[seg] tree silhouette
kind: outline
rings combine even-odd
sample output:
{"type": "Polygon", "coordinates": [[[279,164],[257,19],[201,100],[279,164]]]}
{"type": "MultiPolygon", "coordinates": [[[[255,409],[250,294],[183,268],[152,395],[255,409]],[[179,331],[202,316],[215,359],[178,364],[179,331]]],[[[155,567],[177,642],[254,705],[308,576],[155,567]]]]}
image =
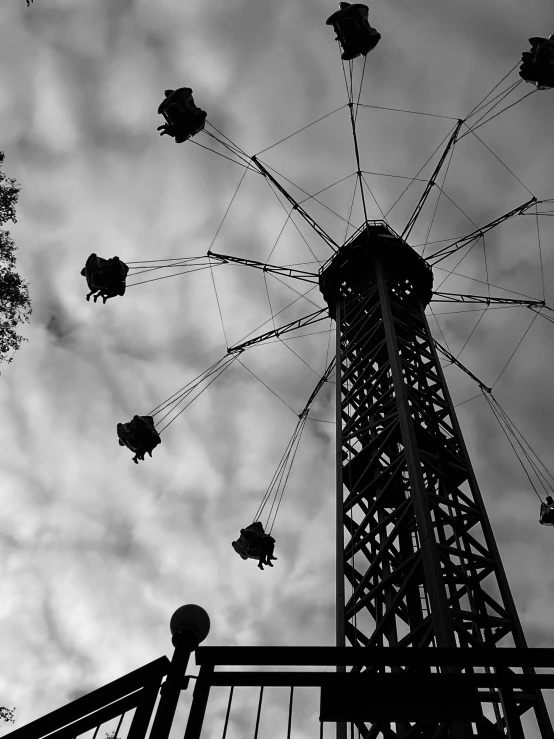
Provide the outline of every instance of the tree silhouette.
{"type": "Polygon", "coordinates": [[[4,723],[14,723],[15,719],[14,718],[15,707],[12,709],[2,706],[0,706],[0,721],[4,723]]]}
{"type": "MultiPolygon", "coordinates": [[[[7,356],[10,351],[15,352],[20,346],[24,339],[16,331],[18,324],[29,321],[31,309],[28,287],[15,270],[16,259],[15,255],[16,247],[8,231],[0,229],[0,362],[11,362],[13,358],[7,356]]],[[[9,220],[16,222],[15,208],[18,199],[20,187],[15,180],[7,177],[0,169],[0,228],[9,220]]],[[[0,167],[4,161],[4,153],[0,151],[0,167]]]]}

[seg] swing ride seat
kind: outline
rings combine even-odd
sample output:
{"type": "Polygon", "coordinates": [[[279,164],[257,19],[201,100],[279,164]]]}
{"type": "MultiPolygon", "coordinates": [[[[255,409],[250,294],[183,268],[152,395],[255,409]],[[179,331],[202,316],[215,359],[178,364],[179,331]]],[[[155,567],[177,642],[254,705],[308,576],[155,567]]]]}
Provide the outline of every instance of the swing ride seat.
{"type": "Polygon", "coordinates": [[[257,547],[254,541],[246,540],[242,533],[237,541],[233,541],[232,545],[236,552],[240,555],[243,560],[252,559],[258,560],[263,557],[265,559],[266,553],[261,548],[257,547]]]}
{"type": "Polygon", "coordinates": [[[275,540],[271,535],[265,534],[251,544],[249,545],[247,553],[253,558],[259,559],[260,557],[264,557],[268,559],[276,559],[273,555],[275,544],[275,540]]]}
{"type": "Polygon", "coordinates": [[[270,535],[265,532],[262,523],[258,521],[251,524],[240,532],[241,538],[245,543],[250,553],[254,551],[267,552],[275,546],[275,539],[270,535]]]}
{"type": "Polygon", "coordinates": [[[541,503],[541,506],[539,522],[541,525],[548,526],[554,526],[554,506],[541,503]]]}
{"type": "Polygon", "coordinates": [[[247,560],[249,556],[245,553],[246,551],[246,547],[244,543],[239,539],[238,541],[234,541],[233,540],[232,545],[235,551],[240,555],[243,560],[247,560]]]}
{"type": "Polygon", "coordinates": [[[525,81],[536,85],[539,90],[550,89],[554,87],[554,40],[550,38],[533,37],[528,40],[531,45],[531,51],[522,53],[522,63],[519,70],[520,77],[525,81]]]}
{"type": "Polygon", "coordinates": [[[207,113],[196,106],[192,96],[192,89],[184,87],[174,91],[166,91],[167,95],[158,108],[158,112],[166,119],[166,125],[161,127],[168,134],[174,137],[177,143],[182,143],[198,133],[204,128],[207,113]]]}
{"type": "Polygon", "coordinates": [[[252,532],[258,536],[265,535],[265,532],[262,524],[260,521],[256,521],[248,526],[241,530],[241,532],[252,532]]]}
{"type": "Polygon", "coordinates": [[[85,299],[89,300],[94,293],[94,303],[99,297],[103,297],[103,304],[108,299],[118,295],[122,296],[125,294],[126,286],[125,280],[130,268],[116,256],[106,260],[93,253],[87,258],[85,266],[81,271],[81,275],[85,276],[90,292],[85,299]]]}
{"type": "Polygon", "coordinates": [[[377,30],[370,26],[367,18],[368,14],[368,7],[361,4],[354,4],[334,12],[326,21],[326,25],[332,25],[343,50],[342,60],[351,60],[361,55],[365,56],[375,47],[381,38],[377,30]]]}
{"type": "Polygon", "coordinates": [[[257,521],[245,528],[240,530],[240,535],[238,540],[232,542],[232,546],[242,559],[253,559],[265,563],[268,561],[278,559],[273,556],[275,544],[275,539],[270,535],[265,533],[262,523],[257,521]]]}
{"type": "Polygon", "coordinates": [[[143,460],[146,453],[152,456],[152,452],[155,447],[161,443],[161,438],[154,427],[153,417],[149,416],[141,416],[135,415],[129,423],[117,423],[117,432],[120,446],[125,446],[131,450],[135,455],[134,461],[143,460]]]}

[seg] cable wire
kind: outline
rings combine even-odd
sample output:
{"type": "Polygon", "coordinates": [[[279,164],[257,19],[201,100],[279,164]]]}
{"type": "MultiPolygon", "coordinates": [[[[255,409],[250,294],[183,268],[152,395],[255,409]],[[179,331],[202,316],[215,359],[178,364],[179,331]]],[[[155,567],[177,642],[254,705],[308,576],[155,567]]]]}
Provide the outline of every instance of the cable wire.
{"type": "Polygon", "coordinates": [[[506,369],[510,363],[533,324],[540,313],[541,308],[538,312],[536,312],[534,317],[509,358],[493,385],[492,384],[491,391],[495,387],[498,382],[506,369]]]}
{"type": "Polygon", "coordinates": [[[520,457],[514,442],[505,426],[501,421],[492,402],[489,399],[487,393],[483,393],[494,415],[512,448],[526,475],[533,490],[542,503],[542,499],[535,486],[528,470],[523,461],[520,457]]]}
{"type": "Polygon", "coordinates": [[[460,140],[470,133],[473,133],[484,125],[497,117],[503,113],[516,105],[537,91],[533,90],[516,101],[489,118],[488,118],[478,125],[471,127],[467,126],[469,130],[460,136],[460,140]]]}
{"type": "Polygon", "coordinates": [[[451,354],[450,349],[445,336],[436,316],[431,306],[431,303],[429,303],[429,307],[441,334],[447,348],[451,354]]]}
{"type": "MultiPolygon", "coordinates": [[[[175,415],[163,428],[159,429],[158,432],[160,434],[168,428],[176,419],[179,416],[217,379],[231,364],[239,358],[239,353],[225,358],[231,361],[229,361],[221,367],[211,373],[216,375],[177,413],[175,415]]],[[[182,401],[190,395],[202,383],[198,383],[195,387],[191,388],[187,393],[177,399],[170,409],[157,423],[160,423],[173,413],[182,401]]]]}
{"type": "Polygon", "coordinates": [[[455,146],[453,146],[449,154],[449,159],[445,171],[441,187],[439,188],[439,192],[429,227],[428,229],[424,246],[421,256],[423,257],[425,253],[428,243],[430,234],[438,209],[440,202],[441,195],[443,194],[443,190],[451,163],[454,152],[455,146]]]}
{"type": "MultiPolygon", "coordinates": [[[[481,121],[488,122],[483,120],[494,111],[493,110],[499,106],[505,98],[509,96],[520,84],[523,80],[518,80],[508,87],[507,90],[503,91],[496,96],[483,107],[492,106],[477,119],[470,127],[472,129],[478,128],[481,121]]],[[[486,120],[493,120],[491,118],[486,120]]]]}
{"type": "Polygon", "coordinates": [[[257,157],[261,154],[273,148],[294,136],[319,122],[343,109],[347,105],[344,105],[331,112],[323,116],[309,124],[264,149],[259,151],[254,155],[257,157]]]}
{"type": "Polygon", "coordinates": [[[485,97],[482,101],[475,106],[466,117],[466,120],[476,113],[484,104],[487,99],[502,83],[519,65],[519,60],[510,70],[495,86],[485,97]]]}
{"type": "Polygon", "coordinates": [[[491,393],[491,397],[498,408],[505,421],[513,430],[513,432],[520,440],[521,445],[526,447],[535,458],[535,466],[543,469],[546,474],[546,477],[542,472],[541,475],[546,480],[548,476],[552,482],[553,483],[546,483],[551,490],[554,482],[554,476],[542,462],[527,440],[520,431],[504,409],[500,405],[491,393]]]}
{"type": "Polygon", "coordinates": [[[536,222],[537,230],[538,244],[540,263],[541,275],[542,291],[542,295],[544,301],[545,299],[545,287],[544,270],[542,252],[541,243],[539,222],[538,205],[535,205],[536,213],[536,222]]]}
{"type": "Polygon", "coordinates": [[[458,359],[472,337],[486,313],[489,306],[486,306],[483,310],[481,315],[473,328],[470,333],[464,344],[459,352],[456,356],[457,360],[458,359]]]}
{"type": "MultiPolygon", "coordinates": [[[[461,274],[447,269],[434,266],[433,269],[438,271],[447,272],[449,276],[453,275],[459,277],[482,284],[502,290],[526,298],[533,299],[533,296],[506,288],[492,283],[480,280],[476,278],[461,274]]],[[[435,291],[439,290],[437,288],[435,291]]]]}
{"type": "MultiPolygon", "coordinates": [[[[276,397],[293,413],[297,415],[293,408],[281,397],[273,390],[251,370],[239,360],[239,364],[245,369],[267,389],[276,397]]],[[[238,355],[236,355],[237,359],[238,359],[238,355]]]]}
{"type": "Polygon", "coordinates": [[[415,176],[406,187],[385,214],[385,219],[411,186],[416,180],[423,170],[439,150],[444,142],[450,138],[455,129],[454,126],[447,134],[435,149],[422,166],[418,171],[415,176]]]}
{"type": "Polygon", "coordinates": [[[193,268],[185,271],[150,279],[126,285],[127,288],[145,284],[156,281],[167,279],[185,274],[189,274],[193,272],[200,271],[206,269],[211,269],[215,266],[221,266],[219,265],[210,265],[212,264],[201,267],[193,268]]]}
{"type": "Polygon", "coordinates": [[[458,121],[458,118],[450,116],[436,114],[426,113],[420,111],[416,111],[404,109],[400,109],[382,106],[365,104],[359,104],[359,107],[381,110],[384,110],[392,112],[399,112],[418,115],[451,120],[458,121]]]}
{"type": "Polygon", "coordinates": [[[530,190],[500,158],[475,132],[473,129],[469,129],[469,131],[464,134],[460,137],[458,141],[459,141],[468,133],[472,133],[481,143],[505,168],[527,191],[532,197],[535,197],[534,193],[530,190]]]}

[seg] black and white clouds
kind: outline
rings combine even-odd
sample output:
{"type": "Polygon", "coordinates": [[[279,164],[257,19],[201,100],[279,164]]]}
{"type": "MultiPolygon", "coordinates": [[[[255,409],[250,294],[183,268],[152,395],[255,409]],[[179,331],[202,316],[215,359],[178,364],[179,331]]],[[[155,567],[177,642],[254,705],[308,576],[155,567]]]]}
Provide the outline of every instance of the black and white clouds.
{"type": "MultiPolygon", "coordinates": [[[[273,571],[263,573],[231,554],[230,542],[255,511],[296,423],[293,413],[237,364],[170,427],[154,457],[137,467],[116,443],[115,424],[152,408],[224,354],[226,346],[209,271],[145,285],[104,306],[86,303],[81,267],[90,251],[130,261],[205,254],[242,174],[239,167],[190,143],[180,147],[156,134],[158,104],[166,87],[190,85],[211,122],[249,153],[259,151],[345,103],[344,81],[332,33],[324,22],[335,6],[320,1],[218,0],[37,0],[28,10],[22,0],[5,0],[0,9],[0,111],[6,171],[24,185],[13,234],[35,306],[27,342],[0,379],[1,566],[2,570],[0,704],[18,706],[19,725],[170,650],[168,622],[173,609],[186,602],[200,602],[212,616],[211,644],[333,644],[334,429],[329,424],[308,424],[276,530],[279,561],[273,571]]],[[[368,59],[361,103],[463,117],[515,65],[530,36],[550,33],[548,2],[396,2],[373,4],[372,18],[384,39],[368,59]]],[[[537,526],[537,502],[482,399],[460,406],[460,417],[530,644],[544,647],[553,643],[552,533],[537,526]]],[[[497,397],[547,463],[552,463],[552,331],[539,317],[496,388],[497,397]]],[[[539,198],[552,196],[552,93],[537,93],[479,131],[479,136],[539,198]]],[[[449,130],[451,121],[364,110],[358,116],[364,170],[413,176],[449,130]]],[[[264,154],[263,159],[308,192],[315,192],[356,170],[345,109],[264,154]]],[[[456,150],[444,189],[474,222],[481,224],[529,199],[526,191],[479,141],[468,135],[456,150]]],[[[284,211],[264,183],[248,173],[213,250],[266,260],[285,221],[284,211]]],[[[485,240],[491,283],[541,297],[535,219],[529,218],[505,225],[485,240]]],[[[493,383],[533,317],[523,308],[489,312],[460,357],[487,384],[493,383]]],[[[263,275],[224,266],[214,271],[229,343],[236,342],[270,317],[263,275]]],[[[243,361],[298,413],[318,377],[279,342],[247,353],[243,361]]],[[[458,209],[444,201],[431,232],[430,240],[468,233],[474,226],[458,209]]],[[[290,223],[271,258],[276,263],[306,262],[314,258],[290,223]]],[[[438,317],[451,350],[459,352],[480,313],[438,317]]],[[[320,335],[289,343],[319,373],[323,372],[328,336],[320,335]]],[[[405,181],[367,175],[377,202],[387,211],[402,190],[405,181]]],[[[552,227],[544,217],[540,229],[548,300],[553,301],[552,227]]],[[[320,196],[324,203],[346,217],[353,190],[353,178],[320,196]]],[[[473,396],[476,388],[454,370],[447,370],[456,403],[473,396]]],[[[309,207],[338,241],[344,237],[344,222],[315,205],[309,207]]],[[[477,248],[459,267],[462,274],[483,278],[484,258],[477,248]]],[[[288,288],[268,280],[274,310],[296,297],[288,288]]],[[[400,231],[419,191],[391,212],[391,225],[400,231]]],[[[442,289],[475,293],[477,284],[451,277],[442,289]]],[[[317,418],[333,419],[333,398],[330,392],[317,404],[317,418]]],[[[328,258],[326,247],[299,225],[318,259],[328,258]]],[[[411,242],[425,241],[429,212],[411,242]]],[[[300,300],[298,311],[311,312],[313,305],[300,300]]],[[[381,215],[370,201],[370,219],[381,215]]],[[[317,288],[309,297],[322,304],[317,288]]]]}

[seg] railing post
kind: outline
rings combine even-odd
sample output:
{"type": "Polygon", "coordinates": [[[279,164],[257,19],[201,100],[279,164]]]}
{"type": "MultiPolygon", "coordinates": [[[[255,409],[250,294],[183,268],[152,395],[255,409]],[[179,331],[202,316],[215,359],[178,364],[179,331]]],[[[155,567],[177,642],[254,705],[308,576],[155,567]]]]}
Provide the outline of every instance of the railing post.
{"type": "Polygon", "coordinates": [[[127,735],[127,739],[145,739],[148,727],[156,702],[161,681],[161,677],[145,686],[141,691],[139,701],[133,717],[133,719],[127,735]]]}
{"type": "Polygon", "coordinates": [[[150,739],[168,739],[171,729],[181,691],[186,687],[185,680],[185,674],[189,659],[191,654],[206,637],[209,633],[210,621],[207,612],[195,604],[180,607],[173,615],[169,624],[175,649],[166,680],[161,688],[161,696],[150,734],[150,739]]]}
{"type": "MultiPolygon", "coordinates": [[[[203,665],[200,670],[193,695],[193,699],[185,732],[184,739],[199,739],[201,733],[209,695],[211,682],[211,677],[214,671],[214,665],[203,665]]],[[[157,737],[152,738],[157,739],[157,737]]]]}

